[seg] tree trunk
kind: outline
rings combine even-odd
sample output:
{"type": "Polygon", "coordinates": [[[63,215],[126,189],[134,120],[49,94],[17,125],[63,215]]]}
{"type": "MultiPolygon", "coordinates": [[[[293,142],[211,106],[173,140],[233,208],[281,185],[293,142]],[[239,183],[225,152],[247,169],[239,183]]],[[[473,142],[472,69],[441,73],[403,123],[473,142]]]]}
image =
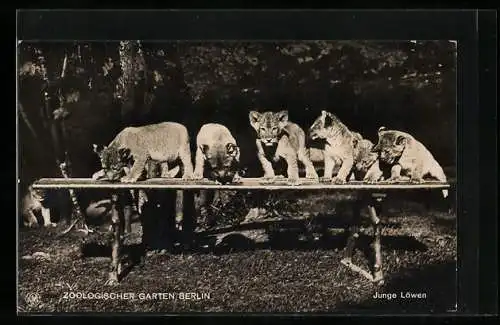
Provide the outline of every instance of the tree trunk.
{"type": "Polygon", "coordinates": [[[20,102],[18,105],[18,110],[19,114],[29,130],[33,137],[34,141],[38,141],[39,138],[34,128],[29,120],[27,115],[22,104],[20,102]]]}
{"type": "MultiPolygon", "coordinates": [[[[44,94],[45,98],[45,107],[47,123],[50,127],[50,131],[55,155],[55,161],[63,178],[71,178],[71,162],[69,158],[67,144],[67,134],[65,128],[64,119],[69,115],[62,113],[59,118],[55,118],[55,111],[59,110],[62,112],[66,111],[64,96],[62,92],[62,84],[66,75],[68,64],[68,56],[65,54],[62,64],[61,74],[57,83],[48,79],[46,74],[45,78],[47,85],[46,90],[44,94]],[[50,96],[58,95],[58,101],[52,100],[50,96]]],[[[68,189],[69,195],[73,208],[73,212],[75,216],[75,221],[63,234],[67,232],[78,222],[82,223],[83,231],[87,232],[89,231],[75,191],[72,189],[68,189]]]]}
{"type": "Polygon", "coordinates": [[[146,70],[146,66],[141,45],[139,41],[120,41],[119,47],[119,51],[121,70],[121,74],[118,80],[115,96],[122,103],[122,118],[126,124],[137,123],[142,114],[141,110],[144,102],[144,95],[145,89],[141,89],[144,84],[146,70]]]}

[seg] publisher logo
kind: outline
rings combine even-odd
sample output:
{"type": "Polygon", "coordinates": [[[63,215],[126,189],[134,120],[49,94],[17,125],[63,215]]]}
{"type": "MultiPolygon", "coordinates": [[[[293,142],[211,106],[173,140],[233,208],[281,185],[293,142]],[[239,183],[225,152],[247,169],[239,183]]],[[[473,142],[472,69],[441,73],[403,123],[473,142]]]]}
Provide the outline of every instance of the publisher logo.
{"type": "Polygon", "coordinates": [[[27,305],[31,307],[35,306],[39,304],[41,300],[41,298],[40,294],[31,292],[30,292],[25,295],[25,300],[27,305]]]}

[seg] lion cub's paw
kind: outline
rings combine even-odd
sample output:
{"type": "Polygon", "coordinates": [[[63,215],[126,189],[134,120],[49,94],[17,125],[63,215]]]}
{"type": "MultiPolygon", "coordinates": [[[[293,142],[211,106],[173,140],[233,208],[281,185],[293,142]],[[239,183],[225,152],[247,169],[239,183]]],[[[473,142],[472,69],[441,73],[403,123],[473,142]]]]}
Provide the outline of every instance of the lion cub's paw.
{"type": "Polygon", "coordinates": [[[424,182],[425,181],[421,178],[412,178],[408,181],[410,181],[410,183],[415,184],[420,184],[424,182]]]}
{"type": "Polygon", "coordinates": [[[31,222],[24,225],[27,226],[29,228],[38,228],[39,226],[38,222],[31,222]]]}
{"type": "Polygon", "coordinates": [[[309,179],[319,180],[319,178],[318,174],[314,171],[306,171],[306,178],[309,179]]]}
{"type": "Polygon", "coordinates": [[[93,179],[91,180],[98,180],[104,178],[105,178],[105,174],[104,169],[103,171],[102,169],[98,171],[93,174],[91,178],[93,179]]]}
{"type": "Polygon", "coordinates": [[[187,173],[183,175],[182,174],[182,179],[185,180],[191,180],[195,179],[194,174],[192,173],[187,173]]]}
{"type": "Polygon", "coordinates": [[[273,174],[264,174],[264,176],[262,178],[263,181],[266,182],[273,182],[278,178],[273,174]]]}
{"type": "Polygon", "coordinates": [[[380,182],[383,181],[383,177],[368,176],[363,179],[363,181],[364,183],[369,184],[375,184],[380,182]]]}
{"type": "Polygon", "coordinates": [[[233,178],[232,183],[238,183],[242,182],[242,177],[238,174],[240,173],[236,173],[233,178]]]}
{"type": "Polygon", "coordinates": [[[125,176],[120,179],[120,182],[125,183],[133,183],[137,181],[135,178],[127,176],[125,176]]]}
{"type": "Polygon", "coordinates": [[[330,181],[334,184],[340,185],[341,184],[345,184],[346,182],[346,180],[338,177],[337,176],[335,177],[330,181]]]}
{"type": "Polygon", "coordinates": [[[292,177],[294,178],[288,178],[287,180],[287,184],[294,186],[299,185],[300,185],[300,179],[296,177],[292,177]]]}
{"type": "Polygon", "coordinates": [[[391,177],[388,179],[387,180],[388,183],[398,183],[407,182],[410,180],[407,178],[405,178],[401,176],[393,176],[395,177],[391,177]]]}
{"type": "Polygon", "coordinates": [[[375,184],[380,182],[376,179],[364,179],[363,182],[367,184],[375,184]]]}
{"type": "Polygon", "coordinates": [[[195,180],[199,180],[203,179],[203,173],[199,172],[195,172],[191,175],[191,179],[195,180]]]}

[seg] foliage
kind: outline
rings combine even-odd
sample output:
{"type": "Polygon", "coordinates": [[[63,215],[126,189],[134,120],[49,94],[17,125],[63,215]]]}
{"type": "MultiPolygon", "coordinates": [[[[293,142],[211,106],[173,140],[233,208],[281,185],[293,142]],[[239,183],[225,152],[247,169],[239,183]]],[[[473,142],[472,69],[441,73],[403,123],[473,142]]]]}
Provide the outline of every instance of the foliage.
{"type": "MultiPolygon", "coordinates": [[[[227,96],[225,87],[239,86],[246,83],[254,88],[239,87],[242,92],[259,92],[259,78],[275,78],[280,82],[305,84],[317,79],[332,87],[341,83],[351,83],[359,95],[363,90],[387,79],[393,87],[400,84],[418,89],[442,83],[444,72],[454,72],[455,56],[455,42],[422,41],[399,42],[341,41],[332,42],[320,41],[285,43],[239,43],[235,42],[219,43],[149,43],[145,44],[147,58],[144,57],[140,42],[121,41],[116,48],[118,55],[114,60],[110,57],[92,57],[103,53],[94,53],[90,44],[78,44],[71,46],[62,45],[64,51],[70,51],[74,74],[81,76],[101,70],[104,77],[117,65],[122,69],[118,88],[123,97],[134,82],[148,75],[157,82],[166,77],[161,72],[178,66],[183,72],[184,80],[191,93],[193,101],[198,101],[208,92],[218,90],[222,96],[227,96]],[[163,63],[163,67],[156,64],[158,68],[152,71],[147,71],[146,64],[147,59],[163,63]],[[94,65],[101,63],[100,69],[82,64],[83,59],[94,65]],[[82,47],[86,49],[87,58],[82,57],[82,47]]],[[[20,58],[20,75],[44,77],[47,72],[47,61],[40,48],[31,44],[22,43],[20,58]]],[[[61,53],[60,49],[51,53],[61,53]]]]}

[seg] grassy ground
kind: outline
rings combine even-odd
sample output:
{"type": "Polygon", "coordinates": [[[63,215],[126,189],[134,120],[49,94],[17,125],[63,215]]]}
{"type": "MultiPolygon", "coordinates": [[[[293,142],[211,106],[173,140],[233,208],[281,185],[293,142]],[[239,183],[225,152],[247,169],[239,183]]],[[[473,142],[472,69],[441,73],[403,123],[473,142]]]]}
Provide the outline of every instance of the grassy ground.
{"type": "MultiPolygon", "coordinates": [[[[83,257],[81,248],[82,236],[73,232],[63,237],[55,237],[62,228],[46,229],[21,229],[19,236],[19,312],[308,312],[317,311],[344,312],[349,311],[382,312],[444,312],[455,307],[456,220],[453,214],[440,212],[413,200],[388,201],[384,209],[382,238],[385,284],[378,287],[341,264],[346,236],[342,231],[334,231],[331,227],[343,225],[350,212],[344,205],[332,203],[332,195],[311,195],[292,198],[288,219],[278,222],[258,222],[233,229],[223,238],[221,232],[214,231],[199,235],[199,246],[188,252],[172,252],[162,255],[148,256],[142,266],[135,265],[119,285],[114,287],[105,286],[109,264],[109,248],[97,249],[83,257]],[[133,293],[136,299],[79,299],[78,295],[92,293],[133,293]],[[374,293],[425,293],[426,299],[373,299],[374,293]],[[173,293],[165,298],[141,295],[142,293],[173,293]],[[195,293],[204,299],[187,298],[181,293],[195,293]],[[213,241],[219,238],[217,247],[203,245],[213,241]],[[294,210],[293,206],[300,206],[301,210],[294,210]]],[[[369,229],[363,229],[352,261],[369,270],[369,229]]],[[[133,234],[125,240],[130,254],[140,241],[141,229],[140,223],[133,223],[133,234]]]]}

